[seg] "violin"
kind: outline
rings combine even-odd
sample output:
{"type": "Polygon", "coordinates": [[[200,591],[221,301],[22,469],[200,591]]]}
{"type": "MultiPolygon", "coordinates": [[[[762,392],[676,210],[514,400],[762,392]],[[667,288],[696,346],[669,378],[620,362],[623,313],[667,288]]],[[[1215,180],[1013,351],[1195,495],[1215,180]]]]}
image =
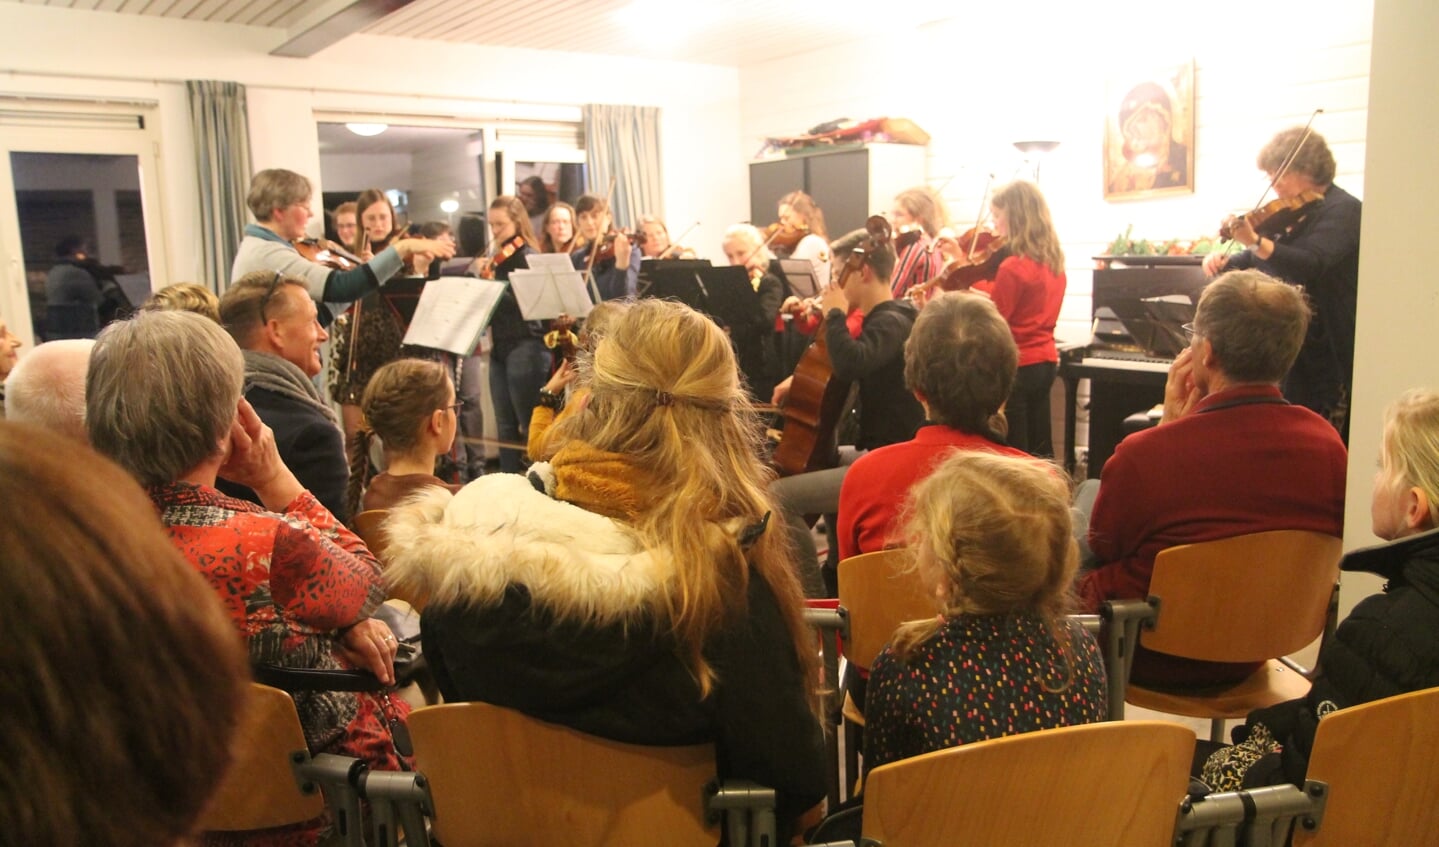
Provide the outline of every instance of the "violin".
{"type": "MultiPolygon", "coordinates": [[[[1314,207],[1323,202],[1325,196],[1317,190],[1307,190],[1297,195],[1287,198],[1277,198],[1246,214],[1237,216],[1237,220],[1248,222],[1258,236],[1272,238],[1286,233],[1303,221],[1314,207]]],[[[1220,226],[1219,236],[1223,241],[1232,238],[1232,227],[1226,222],[1220,226]]]]}
{"type": "Polygon", "coordinates": [[[796,226],[781,222],[770,223],[764,230],[765,245],[774,249],[791,251],[796,248],[800,241],[809,234],[809,228],[805,226],[796,226]]]}
{"type": "Polygon", "coordinates": [[[483,264],[479,271],[480,278],[491,280],[495,279],[496,268],[506,262],[526,245],[523,236],[517,235],[499,247],[487,263],[483,264]]]}
{"type": "Polygon", "coordinates": [[[938,286],[945,291],[967,290],[976,283],[993,278],[1000,264],[1007,255],[1006,239],[987,229],[971,228],[956,240],[965,250],[964,255],[948,263],[938,279],[938,286]]]}
{"type": "Polygon", "coordinates": [[[299,254],[311,262],[336,270],[351,270],[363,264],[360,259],[333,242],[323,239],[306,238],[293,241],[292,245],[299,254]]]}
{"type": "Polygon", "coordinates": [[[633,233],[623,230],[611,230],[599,239],[592,250],[589,262],[590,267],[596,266],[605,261],[616,258],[616,238],[622,235],[633,242],[635,238],[633,233]]]}
{"type": "Polygon", "coordinates": [[[921,225],[917,223],[901,225],[894,233],[894,246],[897,254],[912,245],[919,242],[925,234],[921,225]]]}

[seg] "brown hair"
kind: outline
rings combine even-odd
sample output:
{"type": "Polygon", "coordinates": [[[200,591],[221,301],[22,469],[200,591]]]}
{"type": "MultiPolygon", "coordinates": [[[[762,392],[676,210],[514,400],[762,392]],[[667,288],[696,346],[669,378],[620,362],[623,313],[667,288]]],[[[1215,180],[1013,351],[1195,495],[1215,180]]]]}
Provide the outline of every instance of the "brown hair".
{"type": "Polygon", "coordinates": [[[1195,332],[1210,343],[1220,370],[1233,381],[1243,383],[1279,383],[1293,365],[1306,336],[1312,314],[1302,290],[1255,270],[1225,272],[1206,286],[1199,299],[1193,324],[1195,332]]]}
{"type": "Polygon", "coordinates": [[[491,202],[489,206],[490,210],[502,209],[506,212],[516,227],[516,231],[523,239],[526,244],[533,248],[535,244],[535,238],[528,213],[523,204],[517,197],[510,195],[501,195],[491,202]]]}
{"type": "MultiPolygon", "coordinates": [[[[1071,602],[1070,585],[1078,566],[1078,549],[1072,535],[1069,489],[1062,473],[1052,463],[977,451],[956,451],[910,491],[906,501],[904,532],[916,554],[916,564],[927,585],[936,587],[942,615],[1001,615],[1019,611],[1033,612],[1045,620],[1060,646],[1068,644],[1059,631],[1071,602]]],[[[936,618],[906,624],[897,631],[890,647],[901,660],[907,660],[916,648],[937,633],[942,623],[936,618]]]]}
{"type": "Polygon", "coordinates": [[[1322,135],[1311,130],[1301,145],[1299,140],[1304,137],[1305,128],[1295,127],[1276,134],[1262,149],[1256,159],[1257,166],[1266,173],[1275,174],[1298,144],[1298,148],[1290,165],[1290,170],[1309,177],[1317,186],[1326,187],[1332,183],[1336,172],[1336,163],[1331,151],[1322,135]]]}
{"type": "Polygon", "coordinates": [[[577,200],[574,207],[575,211],[575,237],[572,247],[578,249],[584,247],[587,242],[579,233],[578,216],[592,212],[601,214],[611,212],[610,202],[605,198],[590,194],[582,194],[577,200]]]}
{"type": "Polygon", "coordinates": [[[992,205],[1006,214],[1008,226],[1007,246],[1014,255],[1024,256],[1044,265],[1055,275],[1064,274],[1064,255],[1045,199],[1034,184],[1024,181],[1015,181],[999,188],[992,197],[992,205]]]}
{"type": "Polygon", "coordinates": [[[778,201],[778,205],[787,205],[804,219],[808,228],[811,233],[818,235],[828,241],[829,236],[826,227],[822,210],[815,202],[811,196],[801,191],[794,191],[785,195],[778,201]]]}
{"type": "Polygon", "coordinates": [[[542,226],[543,232],[539,234],[541,251],[547,253],[570,252],[578,237],[577,216],[574,207],[563,201],[556,201],[549,207],[545,213],[542,226]],[[566,211],[570,214],[571,234],[570,240],[567,244],[559,245],[554,243],[548,229],[551,219],[557,211],[566,211]]]}
{"type": "Polygon", "coordinates": [[[196,313],[219,323],[219,299],[215,293],[204,287],[194,283],[182,282],[169,285],[153,293],[140,307],[142,311],[176,310],[196,313]]]}
{"type": "Polygon", "coordinates": [[[376,188],[369,188],[361,192],[356,201],[356,220],[357,228],[355,236],[355,243],[344,246],[352,252],[359,254],[367,236],[363,222],[364,212],[377,203],[383,203],[389,210],[391,218],[391,231],[383,240],[383,244],[369,243],[369,249],[376,253],[393,242],[400,233],[398,216],[393,205],[384,191],[376,188]]]}
{"type": "Polygon", "coordinates": [[[904,375],[907,389],[925,396],[931,421],[1003,443],[1007,428],[1000,411],[1010,394],[1017,370],[1018,350],[1008,325],[989,298],[965,292],[951,292],[932,299],[922,310],[905,345],[904,375]]]}
{"type": "Polygon", "coordinates": [[[411,358],[392,361],[379,368],[367,383],[360,404],[364,418],[354,437],[348,443],[350,474],[347,489],[347,512],[352,516],[359,513],[364,487],[368,483],[370,466],[369,455],[373,436],[378,435],[387,451],[403,452],[417,446],[420,428],[433,412],[446,407],[452,388],[448,370],[439,362],[411,358]]]}
{"type": "MultiPolygon", "coordinates": [[[[726,622],[745,614],[751,566],[771,589],[791,636],[795,657],[806,679],[814,679],[814,639],[802,616],[803,600],[786,534],[771,525],[748,549],[741,543],[741,528],[766,521],[779,510],[768,491],[769,472],[758,458],[763,429],[740,380],[730,340],[713,321],[681,303],[646,298],[630,305],[619,322],[602,337],[586,369],[590,400],[583,410],[556,423],[563,439],[577,439],[603,451],[619,454],[646,473],[662,493],[632,525],[645,547],[673,561],[676,573],[666,600],[663,621],[704,694],[710,693],[717,676],[704,651],[726,622]]],[[[749,680],[730,680],[732,685],[749,685],[749,680]]]]}
{"type": "Polygon", "coordinates": [[[148,498],[126,473],[85,446],[38,428],[0,421],[0,500],[13,505],[0,516],[0,636],[5,646],[0,675],[7,683],[0,704],[0,749],[7,751],[0,775],[0,815],[8,844],[102,844],[132,847],[173,844],[188,835],[229,764],[231,738],[240,720],[248,677],[242,639],[227,618],[214,592],[169,541],[148,498]]]}
{"type": "Polygon", "coordinates": [[[291,306],[289,299],[279,295],[286,285],[300,288],[306,298],[310,296],[306,281],[297,277],[287,277],[276,271],[260,270],[248,273],[233,282],[219,300],[219,322],[241,348],[250,349],[256,343],[255,334],[266,325],[267,319],[283,316],[291,306]]]}
{"type": "Polygon", "coordinates": [[[927,186],[919,186],[900,192],[895,198],[895,204],[904,209],[919,222],[923,230],[932,239],[948,221],[948,213],[943,201],[939,194],[927,186]]]}

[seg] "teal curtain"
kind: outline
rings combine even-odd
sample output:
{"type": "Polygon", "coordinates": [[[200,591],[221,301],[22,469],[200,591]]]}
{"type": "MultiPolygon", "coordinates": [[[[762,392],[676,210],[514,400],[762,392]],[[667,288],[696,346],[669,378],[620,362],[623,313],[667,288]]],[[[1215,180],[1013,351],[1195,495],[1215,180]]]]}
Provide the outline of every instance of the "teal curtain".
{"type": "Polygon", "coordinates": [[[204,283],[217,294],[229,287],[231,268],[248,218],[245,200],[251,174],[251,163],[245,87],[234,82],[189,79],[186,83],[198,174],[204,283]]]}
{"type": "Polygon", "coordinates": [[[659,109],[655,107],[592,104],[583,106],[584,131],[590,192],[602,196],[609,192],[612,178],[614,182],[612,205],[616,226],[631,228],[641,215],[649,214],[663,217],[659,130],[659,109]]]}

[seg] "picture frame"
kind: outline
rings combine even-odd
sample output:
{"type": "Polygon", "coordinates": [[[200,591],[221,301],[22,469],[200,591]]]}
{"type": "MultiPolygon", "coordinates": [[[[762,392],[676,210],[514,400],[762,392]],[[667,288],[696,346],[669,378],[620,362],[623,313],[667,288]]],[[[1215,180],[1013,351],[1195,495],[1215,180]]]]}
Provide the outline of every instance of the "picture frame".
{"type": "Polygon", "coordinates": [[[1194,192],[1195,113],[1194,102],[1194,63],[1192,59],[1182,64],[1111,79],[1106,86],[1106,111],[1103,150],[1103,190],[1106,201],[1123,201],[1194,192]]]}

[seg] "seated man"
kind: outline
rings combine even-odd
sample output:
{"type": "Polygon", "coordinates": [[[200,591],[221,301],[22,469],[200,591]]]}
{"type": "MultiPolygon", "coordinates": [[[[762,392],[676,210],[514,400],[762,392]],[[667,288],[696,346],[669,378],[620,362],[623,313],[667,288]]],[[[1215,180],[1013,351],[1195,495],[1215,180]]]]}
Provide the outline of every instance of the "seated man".
{"type": "Polygon", "coordinates": [[[840,559],[904,544],[894,535],[907,492],[955,450],[978,450],[1023,458],[1024,452],[1005,446],[1004,423],[1000,413],[1016,376],[1018,350],[1007,323],[987,297],[955,292],[932,299],[916,321],[904,349],[904,382],[924,409],[926,422],[910,440],[878,448],[858,458],[845,475],[839,501],[838,536],[840,559]]]}
{"type": "MultiPolygon", "coordinates": [[[[220,302],[221,323],[244,351],[244,395],[264,423],[272,428],[282,461],[325,508],[342,521],[347,518],[344,509],[348,472],[343,436],[332,408],[325,403],[312,380],[322,369],[319,348],[329,336],[318,322],[316,305],[309,296],[304,280],[269,271],[258,271],[240,278],[226,291],[220,302]]],[[[254,491],[223,481],[218,487],[226,494],[259,503],[254,491]]]]}
{"type": "Polygon", "coordinates": [[[93,339],[65,339],[40,344],[17,364],[5,380],[6,418],[13,421],[33,424],[88,444],[88,435],[85,428],[85,387],[89,358],[95,343],[93,339]]]}
{"type": "MultiPolygon", "coordinates": [[[[298,280],[316,302],[345,303],[358,299],[397,274],[412,257],[421,256],[425,265],[435,258],[449,259],[454,255],[454,244],[431,239],[400,238],[363,264],[340,271],[311,261],[300,255],[291,242],[305,238],[307,224],[311,216],[312,186],[304,175],[282,169],[266,169],[254,175],[246,203],[258,223],[247,225],[232,267],[231,279],[236,280],[255,271],[280,271],[298,280]]],[[[321,316],[324,323],[329,324],[330,314],[328,310],[321,316]]]]}
{"type": "MultiPolygon", "coordinates": [[[[882,236],[868,239],[852,253],[861,262],[857,271],[839,273],[835,282],[822,294],[819,306],[826,314],[823,331],[835,379],[858,384],[859,432],[855,447],[862,451],[910,439],[923,420],[923,408],[904,387],[904,348],[918,314],[912,302],[894,299],[889,288],[896,256],[886,230],[882,236]]],[[[818,554],[802,515],[833,514],[838,510],[840,489],[854,453],[847,451],[838,468],[794,475],[778,480],[771,488],[784,510],[787,527],[797,547],[807,593],[813,595],[818,588],[810,577],[818,554]]],[[[831,538],[825,589],[828,596],[835,596],[834,567],[838,561],[838,544],[831,538]]],[[[788,401],[793,375],[777,385],[772,398],[777,406],[788,401]]]]}
{"type": "MultiPolygon", "coordinates": [[[[1095,612],[1104,600],[1146,597],[1155,556],[1164,548],[1274,530],[1302,530],[1342,536],[1347,454],[1336,430],[1316,413],[1287,402],[1278,388],[1304,341],[1311,314],[1301,291],[1257,271],[1236,271],[1217,278],[1203,291],[1192,327],[1193,341],[1171,366],[1160,425],[1122,440],[1104,467],[1087,535],[1100,566],[1081,577],[1078,588],[1087,610],[1095,612]]],[[[1132,678],[1145,684],[1200,686],[1238,681],[1258,668],[1253,664],[1216,664],[1150,653],[1138,649],[1132,678]]]]}

